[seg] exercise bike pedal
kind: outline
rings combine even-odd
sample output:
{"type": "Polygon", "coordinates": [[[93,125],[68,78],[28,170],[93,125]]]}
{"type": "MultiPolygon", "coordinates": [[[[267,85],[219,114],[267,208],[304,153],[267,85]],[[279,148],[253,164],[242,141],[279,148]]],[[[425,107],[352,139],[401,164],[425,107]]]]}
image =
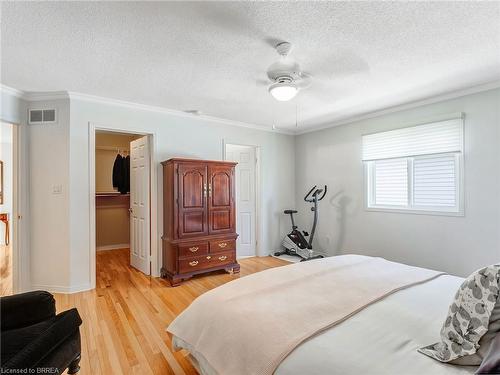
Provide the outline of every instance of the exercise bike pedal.
{"type": "Polygon", "coordinates": [[[307,258],[302,258],[300,262],[308,261],[311,260],[325,258],[323,257],[325,256],[317,254],[319,255],[315,255],[306,259],[307,258]]]}

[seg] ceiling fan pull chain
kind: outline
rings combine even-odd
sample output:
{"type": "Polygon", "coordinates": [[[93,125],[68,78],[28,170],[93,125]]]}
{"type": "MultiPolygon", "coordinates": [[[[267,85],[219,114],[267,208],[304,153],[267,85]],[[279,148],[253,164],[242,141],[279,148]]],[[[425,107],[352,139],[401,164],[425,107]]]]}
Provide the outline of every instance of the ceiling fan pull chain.
{"type": "Polygon", "coordinates": [[[295,127],[298,128],[298,99],[295,104],[296,104],[295,106],[296,118],[295,127]]]}

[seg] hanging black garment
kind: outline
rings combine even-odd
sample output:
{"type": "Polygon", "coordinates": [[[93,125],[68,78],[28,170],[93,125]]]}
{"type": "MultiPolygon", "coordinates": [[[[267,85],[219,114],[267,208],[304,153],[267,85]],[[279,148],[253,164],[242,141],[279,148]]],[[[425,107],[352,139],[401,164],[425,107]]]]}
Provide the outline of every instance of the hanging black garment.
{"type": "Polygon", "coordinates": [[[123,183],[123,170],[124,158],[119,154],[118,154],[115,159],[113,167],[112,176],[112,181],[113,187],[118,189],[119,190],[123,183]]]}
{"type": "Polygon", "coordinates": [[[123,160],[122,167],[122,183],[120,187],[119,188],[120,193],[125,194],[130,192],[130,156],[128,156],[121,159],[123,160]]]}

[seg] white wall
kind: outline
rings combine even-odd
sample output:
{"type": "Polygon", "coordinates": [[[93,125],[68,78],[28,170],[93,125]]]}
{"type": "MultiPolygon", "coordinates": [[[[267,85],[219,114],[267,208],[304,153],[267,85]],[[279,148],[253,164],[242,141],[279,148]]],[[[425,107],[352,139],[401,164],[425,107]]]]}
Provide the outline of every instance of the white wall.
{"type": "Polygon", "coordinates": [[[379,256],[409,264],[442,270],[463,276],[482,266],[500,261],[500,88],[455,99],[390,114],[337,127],[296,136],[296,205],[299,210],[300,225],[310,228],[312,215],[302,199],[310,186],[327,184],[330,192],[320,206],[320,220],[315,245],[331,254],[354,253],[379,256]],[[361,161],[361,138],[363,134],[392,129],[421,122],[432,117],[465,111],[465,217],[455,217],[375,212],[369,212],[364,209],[364,184],[363,165],[361,161]]]}
{"type": "Polygon", "coordinates": [[[1,96],[0,107],[1,120],[10,123],[16,124],[20,124],[24,122],[25,106],[26,103],[22,100],[15,94],[6,89],[2,85],[0,95],[1,96]]]}
{"type": "Polygon", "coordinates": [[[30,228],[31,246],[30,250],[31,258],[31,280],[33,288],[64,292],[71,290],[70,271],[70,208],[69,201],[70,195],[69,170],[70,166],[69,151],[69,99],[28,103],[28,108],[56,108],[58,120],[56,124],[36,125],[29,125],[30,141],[30,183],[31,223],[30,228]],[[54,193],[54,187],[61,186],[61,193],[54,193]]]}
{"type": "Polygon", "coordinates": [[[260,224],[262,235],[260,243],[262,256],[274,251],[279,245],[281,238],[288,228],[281,214],[282,210],[292,205],[295,199],[294,188],[294,140],[293,136],[212,122],[194,117],[178,116],[166,113],[146,111],[119,106],[71,99],[70,154],[70,212],[71,286],[79,286],[89,282],[89,199],[88,146],[89,122],[102,127],[113,129],[147,133],[154,133],[156,139],[154,161],[157,167],[158,177],[158,198],[157,207],[153,207],[158,219],[158,232],[153,240],[161,247],[162,223],[162,174],[160,162],[172,157],[189,157],[219,160],[223,158],[223,140],[232,143],[258,145],[261,149],[262,215],[260,224]]]}

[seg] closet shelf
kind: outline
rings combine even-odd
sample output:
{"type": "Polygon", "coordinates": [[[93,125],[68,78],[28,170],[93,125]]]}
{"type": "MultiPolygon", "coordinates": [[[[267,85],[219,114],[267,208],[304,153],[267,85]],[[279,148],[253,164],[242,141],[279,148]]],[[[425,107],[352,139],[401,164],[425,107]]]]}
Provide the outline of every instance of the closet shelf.
{"type": "Polygon", "coordinates": [[[123,197],[130,196],[130,193],[124,194],[119,193],[121,192],[106,192],[104,193],[96,193],[96,197],[123,197]]]}
{"type": "Polygon", "coordinates": [[[112,146],[95,146],[96,150],[107,151],[111,151],[119,153],[123,152],[128,153],[130,153],[131,152],[127,149],[122,147],[112,146]]]}

